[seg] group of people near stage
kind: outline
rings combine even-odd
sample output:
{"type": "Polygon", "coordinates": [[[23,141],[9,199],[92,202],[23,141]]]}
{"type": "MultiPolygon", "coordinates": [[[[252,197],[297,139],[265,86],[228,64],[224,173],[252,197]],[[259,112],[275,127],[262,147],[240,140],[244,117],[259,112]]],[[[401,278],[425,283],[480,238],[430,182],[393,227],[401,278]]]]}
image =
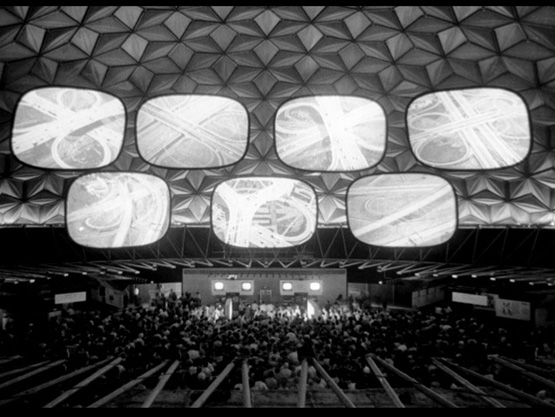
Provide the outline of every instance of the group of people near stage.
{"type": "MultiPolygon", "coordinates": [[[[303,359],[308,359],[307,389],[327,389],[329,384],[316,367],[313,358],[342,389],[376,388],[381,387],[365,356],[372,353],[427,386],[451,387],[453,380],[434,365],[431,357],[448,357],[460,365],[500,380],[510,381],[510,376],[503,376],[504,370],[487,358],[493,354],[529,360],[539,356],[552,358],[555,353],[555,333],[552,328],[502,327],[496,321],[484,321],[452,311],[449,307],[426,311],[400,311],[335,303],[322,306],[318,315],[309,319],[305,306],[243,303],[234,318],[225,317],[222,304],[203,305],[198,297],[185,292],[181,295],[158,296],[147,306],[130,306],[121,311],[108,313],[92,310],[63,314],[45,323],[13,322],[3,329],[0,348],[4,355],[21,354],[33,360],[65,358],[74,368],[91,364],[108,357],[119,357],[123,359],[115,370],[120,377],[127,378],[142,374],[165,360],[180,360],[180,365],[171,381],[174,386],[196,390],[205,389],[230,362],[237,364],[221,386],[231,389],[242,389],[241,364],[248,362],[251,390],[298,389],[303,359]]],[[[393,374],[382,369],[392,379],[393,374]]]]}

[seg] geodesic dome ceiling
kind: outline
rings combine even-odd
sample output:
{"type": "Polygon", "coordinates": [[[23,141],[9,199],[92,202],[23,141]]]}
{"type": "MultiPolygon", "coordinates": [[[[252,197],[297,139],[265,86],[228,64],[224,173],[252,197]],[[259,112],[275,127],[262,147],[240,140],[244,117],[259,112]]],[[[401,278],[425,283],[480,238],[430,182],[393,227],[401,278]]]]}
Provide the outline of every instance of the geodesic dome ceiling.
{"type": "Polygon", "coordinates": [[[555,7],[546,6],[125,6],[5,6],[0,8],[0,161],[3,173],[0,182],[0,225],[5,226],[64,226],[68,185],[84,171],[39,169],[14,157],[12,139],[16,107],[26,93],[45,87],[66,87],[102,91],[122,101],[125,112],[124,141],[116,160],[98,170],[148,173],[165,180],[171,192],[171,226],[210,226],[210,200],[217,185],[234,177],[290,177],[310,184],[318,199],[318,228],[347,226],[346,194],[350,184],[363,177],[382,174],[419,173],[443,177],[453,188],[457,200],[457,228],[533,226],[552,229],[555,224],[555,160],[553,135],[555,120],[555,7]],[[520,96],[529,112],[531,143],[524,159],[505,168],[448,170],[423,164],[415,155],[408,137],[407,110],[416,98],[434,92],[485,87],[506,90],[520,96]],[[275,119],[280,106],[292,99],[325,95],[354,96],[371,100],[385,111],[387,134],[383,156],[373,168],[336,172],[312,172],[287,166],[276,152],[275,119]],[[176,94],[210,95],[233,99],[247,109],[249,126],[247,151],[239,161],[221,168],[201,169],[166,168],[147,163],[137,148],[137,112],[147,99],[176,94]]]}

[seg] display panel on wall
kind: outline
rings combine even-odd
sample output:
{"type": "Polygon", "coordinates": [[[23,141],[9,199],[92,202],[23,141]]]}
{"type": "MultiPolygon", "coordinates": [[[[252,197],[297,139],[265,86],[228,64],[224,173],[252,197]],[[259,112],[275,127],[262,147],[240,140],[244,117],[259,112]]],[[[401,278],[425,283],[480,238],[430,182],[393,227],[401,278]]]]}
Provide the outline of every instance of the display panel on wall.
{"type": "Polygon", "coordinates": [[[469,88],[456,90],[434,92],[420,96],[411,102],[406,113],[409,141],[416,158],[426,165],[437,168],[455,170],[479,170],[494,169],[512,166],[524,160],[531,149],[531,128],[529,112],[524,100],[518,94],[499,88],[469,88]]]}
{"type": "Polygon", "coordinates": [[[297,169],[312,171],[350,171],[367,169],[378,164],[385,154],[387,132],[385,113],[379,104],[366,98],[351,96],[330,95],[295,98],[286,102],[277,110],[275,121],[275,138],[277,155],[283,163],[297,169]]]}
{"type": "Polygon", "coordinates": [[[154,242],[163,237],[169,227],[170,217],[170,190],[165,181],[158,177],[149,174],[130,172],[103,172],[81,175],[69,187],[66,203],[66,226],[70,237],[77,243],[83,246],[97,248],[114,248],[143,246],[154,242]]]}
{"type": "Polygon", "coordinates": [[[23,163],[42,169],[71,170],[93,169],[107,166],[116,160],[122,148],[126,119],[124,104],[117,98],[107,93],[87,89],[60,87],[47,87],[32,90],[24,94],[18,103],[15,111],[11,142],[13,154],[23,163]]]}
{"type": "Polygon", "coordinates": [[[435,175],[415,173],[405,173],[403,174],[385,174],[362,177],[352,183],[347,191],[347,217],[349,228],[357,239],[367,244],[389,247],[422,247],[438,245],[449,240],[457,229],[457,203],[453,187],[444,179],[435,175]]]}
{"type": "Polygon", "coordinates": [[[149,163],[169,168],[192,169],[213,168],[231,165],[241,160],[247,150],[249,134],[249,119],[247,110],[237,101],[224,97],[205,95],[192,95],[178,94],[153,98],[142,104],[137,114],[136,135],[139,154],[149,163]]]}
{"type": "Polygon", "coordinates": [[[231,179],[218,184],[213,193],[211,205],[211,222],[214,233],[223,242],[233,246],[245,248],[285,248],[302,244],[309,240],[315,231],[317,223],[317,197],[313,188],[304,182],[290,178],[268,177],[245,177],[231,179]]]}

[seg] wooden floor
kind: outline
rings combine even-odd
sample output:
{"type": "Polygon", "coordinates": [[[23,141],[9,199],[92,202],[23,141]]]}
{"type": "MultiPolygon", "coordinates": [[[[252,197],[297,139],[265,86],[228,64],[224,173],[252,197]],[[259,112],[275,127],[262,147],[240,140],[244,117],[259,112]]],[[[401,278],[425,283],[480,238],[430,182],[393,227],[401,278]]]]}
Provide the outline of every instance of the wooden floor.
{"type": "MultiPolygon", "coordinates": [[[[251,392],[251,407],[256,408],[298,408],[298,394],[289,390],[273,390],[251,392]]],[[[397,408],[383,390],[375,389],[349,391],[345,393],[356,408],[397,408]]],[[[195,393],[179,390],[162,390],[152,407],[161,408],[189,408],[193,402],[195,393]]],[[[331,389],[324,390],[307,390],[305,408],[341,408],[346,407],[343,403],[331,389]]],[[[204,404],[203,408],[244,408],[243,395],[238,389],[225,393],[219,393],[204,404]]],[[[133,389],[107,404],[106,408],[141,408],[144,401],[149,394],[149,390],[133,389]]],[[[464,393],[456,393],[451,390],[435,389],[438,393],[454,403],[460,408],[486,408],[489,406],[475,395],[464,393]]],[[[405,391],[410,402],[404,403],[404,408],[445,408],[417,390],[409,389],[403,389],[398,391],[401,395],[405,391]]],[[[529,406],[517,399],[491,389],[486,388],[491,396],[499,398],[506,408],[529,408],[529,406]]]]}
{"type": "Polygon", "coordinates": [[[180,361],[165,361],[139,375],[123,380],[110,376],[121,359],[109,358],[82,368],[70,369],[64,360],[30,363],[21,357],[0,358],[0,408],[261,408],[509,408],[555,408],[555,403],[538,397],[537,392],[542,389],[555,393],[555,361],[537,361],[531,363],[495,356],[489,359],[515,375],[514,383],[506,384],[465,368],[445,359],[439,358],[433,359],[436,366],[453,380],[453,384],[448,388],[429,387],[376,356],[368,355],[366,359],[380,388],[356,390],[342,390],[315,359],[302,361],[298,390],[286,389],[259,391],[249,389],[249,366],[247,361],[237,364],[230,362],[205,390],[178,389],[172,379],[180,369],[180,361]],[[307,389],[306,378],[309,361],[328,384],[326,389],[307,389]],[[241,368],[242,382],[241,389],[228,389],[224,383],[236,366],[241,368]]]}

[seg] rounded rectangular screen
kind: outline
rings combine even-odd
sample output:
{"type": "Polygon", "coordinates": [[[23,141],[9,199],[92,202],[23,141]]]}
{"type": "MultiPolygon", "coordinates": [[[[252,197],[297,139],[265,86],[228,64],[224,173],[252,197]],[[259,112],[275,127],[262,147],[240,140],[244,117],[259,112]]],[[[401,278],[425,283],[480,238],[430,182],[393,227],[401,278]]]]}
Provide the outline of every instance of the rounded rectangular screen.
{"type": "Polygon", "coordinates": [[[424,164],[435,168],[453,170],[481,170],[494,169],[512,166],[524,160],[531,149],[531,131],[530,118],[527,106],[520,96],[510,91],[498,88],[472,88],[468,89],[435,92],[418,97],[410,103],[407,112],[407,125],[410,144],[416,158],[424,164]]]}
{"type": "Polygon", "coordinates": [[[385,174],[362,177],[352,183],[347,192],[347,217],[349,228],[357,239],[367,244],[388,247],[421,247],[432,246],[443,243],[450,239],[456,230],[458,219],[456,197],[453,188],[449,182],[442,178],[434,175],[415,173],[405,173],[401,174],[385,174]]]}
{"type": "Polygon", "coordinates": [[[132,172],[102,172],[87,174],[79,177],[70,185],[66,201],[66,227],[71,238],[79,245],[96,248],[114,248],[142,246],[158,241],[168,230],[170,219],[170,191],[166,182],[161,178],[148,174],[132,172]]]}
{"type": "Polygon", "coordinates": [[[136,133],[138,152],[144,160],[151,164],[167,168],[190,169],[214,168],[231,165],[241,160],[247,150],[249,134],[249,120],[247,111],[239,102],[225,97],[205,95],[194,95],[176,94],[149,99],[139,107],[137,116],[136,133]]]}
{"type": "Polygon", "coordinates": [[[94,169],[104,167],[116,160],[122,148],[126,123],[126,113],[122,101],[109,94],[94,90],[60,87],[48,87],[29,91],[22,96],[16,107],[12,132],[11,145],[13,153],[21,162],[38,168],[58,170],[75,170],[94,169]]]}
{"type": "Polygon", "coordinates": [[[292,99],[286,102],[278,108],[275,120],[275,138],[277,155],[283,163],[297,169],[312,171],[351,171],[368,169],[378,164],[384,156],[387,138],[385,113],[379,104],[369,99],[352,96],[315,96],[292,99]]]}
{"type": "Polygon", "coordinates": [[[304,182],[289,178],[263,177],[246,177],[230,179],[217,185],[213,193],[211,207],[211,216],[212,228],[216,236],[223,242],[233,246],[245,248],[283,248],[299,245],[309,240],[315,231],[317,223],[317,197],[313,188],[304,182]]]}

